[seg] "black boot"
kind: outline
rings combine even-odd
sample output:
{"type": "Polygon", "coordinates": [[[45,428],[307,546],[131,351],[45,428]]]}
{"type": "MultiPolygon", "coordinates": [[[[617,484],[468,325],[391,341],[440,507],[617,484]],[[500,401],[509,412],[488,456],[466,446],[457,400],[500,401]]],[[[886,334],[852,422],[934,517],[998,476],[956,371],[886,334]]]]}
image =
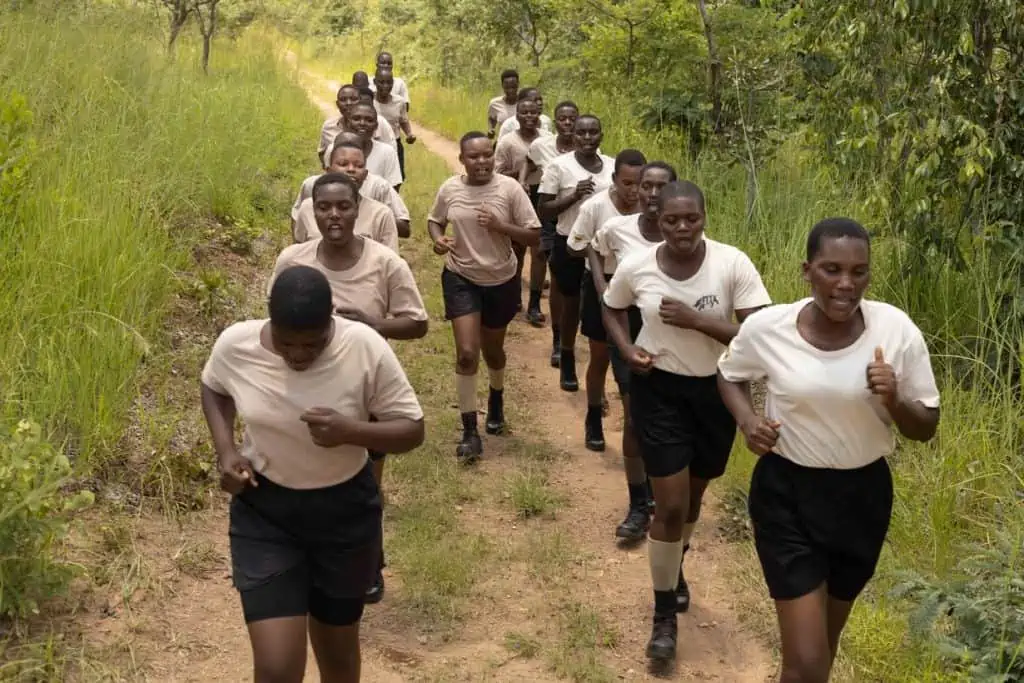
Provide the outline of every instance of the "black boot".
{"type": "Polygon", "coordinates": [[[496,435],[502,433],[505,429],[505,420],[503,408],[503,390],[497,390],[491,387],[489,391],[488,405],[485,426],[485,432],[491,435],[496,435]]]}
{"type": "Polygon", "coordinates": [[[589,450],[602,453],[605,449],[605,441],[603,431],[602,410],[601,406],[589,406],[585,422],[585,447],[589,450]]]}
{"type": "Polygon", "coordinates": [[[475,463],[479,458],[482,453],[482,442],[478,433],[477,420],[477,416],[476,412],[468,412],[461,415],[463,424],[463,433],[462,438],[457,448],[456,453],[458,460],[463,464],[467,465],[475,463]]]}
{"type": "Polygon", "coordinates": [[[646,649],[647,658],[661,662],[669,661],[675,659],[678,630],[677,619],[675,607],[675,594],[671,591],[655,591],[655,610],[653,620],[652,634],[646,649]]]}
{"type": "MultiPolygon", "coordinates": [[[[680,614],[688,611],[691,599],[689,588],[684,576],[683,570],[683,566],[681,565],[679,574],[678,583],[676,591],[677,610],[680,614]]],[[[684,546],[684,558],[686,553],[689,549],[689,544],[684,546]]]]}
{"type": "Polygon", "coordinates": [[[560,333],[557,325],[552,325],[552,351],[550,359],[550,365],[554,368],[559,368],[561,356],[560,337],[560,333]]]}
{"type": "Polygon", "coordinates": [[[643,540],[649,528],[651,516],[649,509],[649,501],[645,484],[629,484],[630,504],[629,509],[625,518],[616,529],[616,537],[633,542],[643,540]]]}
{"type": "Polygon", "coordinates": [[[526,318],[529,324],[535,327],[542,327],[546,319],[540,309],[541,295],[541,290],[531,290],[529,296],[529,301],[526,313],[526,318]]]}
{"type": "Polygon", "coordinates": [[[573,350],[562,348],[560,356],[560,386],[563,391],[570,392],[578,392],[579,386],[576,370],[575,356],[573,350]]]}

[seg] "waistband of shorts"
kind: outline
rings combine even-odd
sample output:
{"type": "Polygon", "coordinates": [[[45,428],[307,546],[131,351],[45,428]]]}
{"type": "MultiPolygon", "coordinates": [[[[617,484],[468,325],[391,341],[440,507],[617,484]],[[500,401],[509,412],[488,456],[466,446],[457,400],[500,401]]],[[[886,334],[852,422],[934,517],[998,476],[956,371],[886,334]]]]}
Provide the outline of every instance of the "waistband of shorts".
{"type": "Polygon", "coordinates": [[[865,465],[855,468],[848,469],[825,467],[813,467],[797,463],[772,450],[761,458],[769,458],[781,468],[786,470],[794,476],[808,476],[834,478],[856,477],[872,473],[876,470],[882,468],[888,469],[887,458],[883,456],[865,465]]]}
{"type": "Polygon", "coordinates": [[[371,464],[368,459],[363,467],[349,479],[323,487],[299,489],[284,486],[253,470],[253,474],[258,487],[266,491],[280,492],[284,495],[300,495],[317,496],[326,494],[331,495],[341,492],[356,483],[362,478],[373,477],[371,464]]]}
{"type": "Polygon", "coordinates": [[[699,376],[682,375],[653,367],[650,371],[649,375],[653,378],[658,378],[659,380],[693,384],[694,385],[709,385],[713,384],[717,387],[717,375],[699,376]]]}

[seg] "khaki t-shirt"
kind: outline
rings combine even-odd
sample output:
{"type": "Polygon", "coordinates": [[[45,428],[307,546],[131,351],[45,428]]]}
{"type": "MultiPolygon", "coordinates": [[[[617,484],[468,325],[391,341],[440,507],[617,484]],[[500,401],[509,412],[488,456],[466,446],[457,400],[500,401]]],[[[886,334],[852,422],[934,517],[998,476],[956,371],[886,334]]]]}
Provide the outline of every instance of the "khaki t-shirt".
{"type": "MultiPolygon", "coordinates": [[[[343,124],[342,118],[339,116],[325,121],[322,128],[318,150],[319,155],[325,167],[329,164],[328,152],[331,148],[337,135],[342,132],[350,132],[343,124]]],[[[396,143],[395,135],[386,119],[378,114],[378,125],[374,135],[375,140],[394,147],[396,143]]]]}
{"type": "MultiPolygon", "coordinates": [[[[520,125],[515,114],[502,123],[497,135],[499,140],[511,133],[520,129],[520,125]]],[[[539,130],[545,133],[553,134],[553,123],[550,117],[542,113],[539,117],[539,130]]]]}
{"type": "Polygon", "coordinates": [[[507,103],[503,95],[495,98],[489,101],[488,110],[488,118],[494,118],[499,127],[506,119],[516,117],[517,103],[511,104],[507,103]]]}
{"type": "Polygon", "coordinates": [[[219,337],[202,372],[202,382],[213,391],[232,398],[245,427],[240,453],[252,463],[253,469],[279,485],[295,489],[325,488],[351,479],[367,464],[367,449],[347,444],[327,449],[316,445],[311,439],[307,424],[298,418],[313,407],[328,407],[349,418],[366,421],[372,415],[383,421],[398,419],[422,420],[423,413],[416,396],[398,360],[386,340],[366,325],[335,317],[333,339],[311,367],[301,372],[288,368],[282,358],[262,345],[259,335],[268,320],[250,320],[231,325],[219,337]]]}
{"type": "Polygon", "coordinates": [[[332,288],[332,298],[335,309],[349,309],[356,310],[373,319],[379,319],[404,317],[419,321],[428,320],[424,304],[410,268],[404,260],[390,249],[369,239],[364,239],[362,255],[356,264],[345,270],[331,270],[321,263],[317,256],[322,240],[316,239],[306,242],[292,245],[284,249],[278,257],[268,285],[268,293],[279,274],[287,268],[296,265],[304,265],[319,269],[327,278],[332,288]]]}
{"type": "MultiPolygon", "coordinates": [[[[388,206],[367,197],[361,197],[357,217],[354,228],[354,234],[361,235],[390,248],[397,254],[399,249],[398,234],[394,216],[388,206]]],[[[294,237],[297,242],[306,242],[322,237],[316,222],[312,197],[301,202],[296,220],[294,237]]]]}
{"type": "MultiPolygon", "coordinates": [[[[393,76],[392,96],[400,98],[407,102],[411,102],[407,83],[403,78],[398,76],[393,76]]],[[[370,79],[369,88],[376,94],[376,86],[373,81],[373,79],[370,79]]]]}
{"type": "MultiPolygon", "coordinates": [[[[360,188],[360,195],[380,202],[386,205],[393,213],[396,221],[410,220],[410,215],[407,207],[399,194],[383,178],[372,173],[368,173],[360,188]]],[[[312,197],[313,186],[320,175],[314,175],[306,178],[303,182],[291,211],[291,220],[297,220],[300,208],[303,201],[312,197]]]]}
{"type": "Polygon", "coordinates": [[[396,140],[402,138],[402,133],[401,124],[409,122],[407,111],[407,101],[393,94],[389,102],[382,102],[374,98],[374,105],[379,115],[383,117],[389,124],[396,140]]]}
{"type": "Polygon", "coordinates": [[[604,294],[604,302],[608,307],[621,310],[635,305],[641,310],[643,325],[635,344],[655,357],[654,368],[682,376],[708,377],[716,373],[719,359],[726,347],[719,341],[699,331],[671,326],[662,321],[659,310],[663,297],[677,300],[703,315],[722,320],[733,320],[735,311],[771,305],[771,299],[754,264],[740,249],[704,237],[706,248],[704,260],[696,273],[686,280],[676,280],[663,272],[657,262],[657,246],[632,254],[620,263],[604,294]]]}
{"type": "MultiPolygon", "coordinates": [[[[495,172],[504,174],[513,173],[513,177],[517,180],[527,162],[531,144],[539,138],[527,142],[517,131],[516,131],[499,139],[495,149],[495,172]]],[[[537,167],[533,172],[528,174],[526,180],[528,185],[534,186],[539,184],[542,172],[537,167]]],[[[547,134],[541,132],[540,138],[547,134]]]]}
{"type": "Polygon", "coordinates": [[[429,220],[443,226],[451,224],[455,245],[446,258],[446,268],[478,285],[489,286],[505,283],[515,276],[516,260],[509,236],[477,226],[477,207],[487,207],[499,219],[528,229],[540,229],[540,222],[526,192],[518,182],[506,176],[495,174],[489,184],[477,186],[467,184],[464,176],[455,176],[446,181],[439,190],[429,215],[429,220]]]}

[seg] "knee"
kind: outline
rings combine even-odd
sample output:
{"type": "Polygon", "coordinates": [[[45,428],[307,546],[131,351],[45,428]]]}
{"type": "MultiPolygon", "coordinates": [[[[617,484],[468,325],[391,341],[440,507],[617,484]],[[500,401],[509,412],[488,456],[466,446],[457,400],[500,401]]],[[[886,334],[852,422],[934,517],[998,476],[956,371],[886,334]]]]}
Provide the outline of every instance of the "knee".
{"type": "Polygon", "coordinates": [[[803,648],[795,652],[784,654],[782,672],[779,683],[827,683],[831,666],[831,657],[829,652],[815,648],[803,648]]]}
{"type": "Polygon", "coordinates": [[[299,656],[265,657],[256,657],[254,664],[254,683],[301,683],[304,677],[305,669],[304,653],[299,656]]]}
{"type": "Polygon", "coordinates": [[[667,535],[671,538],[681,537],[684,523],[686,517],[687,509],[683,506],[681,501],[675,500],[668,500],[666,501],[656,500],[657,512],[655,518],[660,521],[667,535]]]}
{"type": "Polygon", "coordinates": [[[477,368],[479,352],[476,348],[458,347],[456,354],[456,364],[459,374],[474,374],[477,368]]]}

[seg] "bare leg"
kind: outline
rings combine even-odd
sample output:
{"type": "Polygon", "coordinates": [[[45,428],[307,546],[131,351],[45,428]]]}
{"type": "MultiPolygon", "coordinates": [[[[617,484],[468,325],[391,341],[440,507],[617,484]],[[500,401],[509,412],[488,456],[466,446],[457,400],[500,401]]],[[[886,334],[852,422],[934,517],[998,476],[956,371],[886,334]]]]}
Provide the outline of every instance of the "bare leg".
{"type": "Polygon", "coordinates": [[[359,683],[361,670],[361,659],[359,633],[359,622],[346,626],[333,626],[322,623],[311,617],[309,621],[309,632],[322,683],[359,683]]]}
{"type": "Polygon", "coordinates": [[[301,683],[305,674],[307,646],[307,618],[303,616],[294,616],[256,621],[248,624],[248,628],[253,655],[254,683],[301,683]]]}
{"type": "Polygon", "coordinates": [[[829,645],[826,584],[822,584],[809,594],[790,600],[779,600],[775,602],[782,643],[782,670],[779,683],[827,683],[833,656],[829,645]]]}

